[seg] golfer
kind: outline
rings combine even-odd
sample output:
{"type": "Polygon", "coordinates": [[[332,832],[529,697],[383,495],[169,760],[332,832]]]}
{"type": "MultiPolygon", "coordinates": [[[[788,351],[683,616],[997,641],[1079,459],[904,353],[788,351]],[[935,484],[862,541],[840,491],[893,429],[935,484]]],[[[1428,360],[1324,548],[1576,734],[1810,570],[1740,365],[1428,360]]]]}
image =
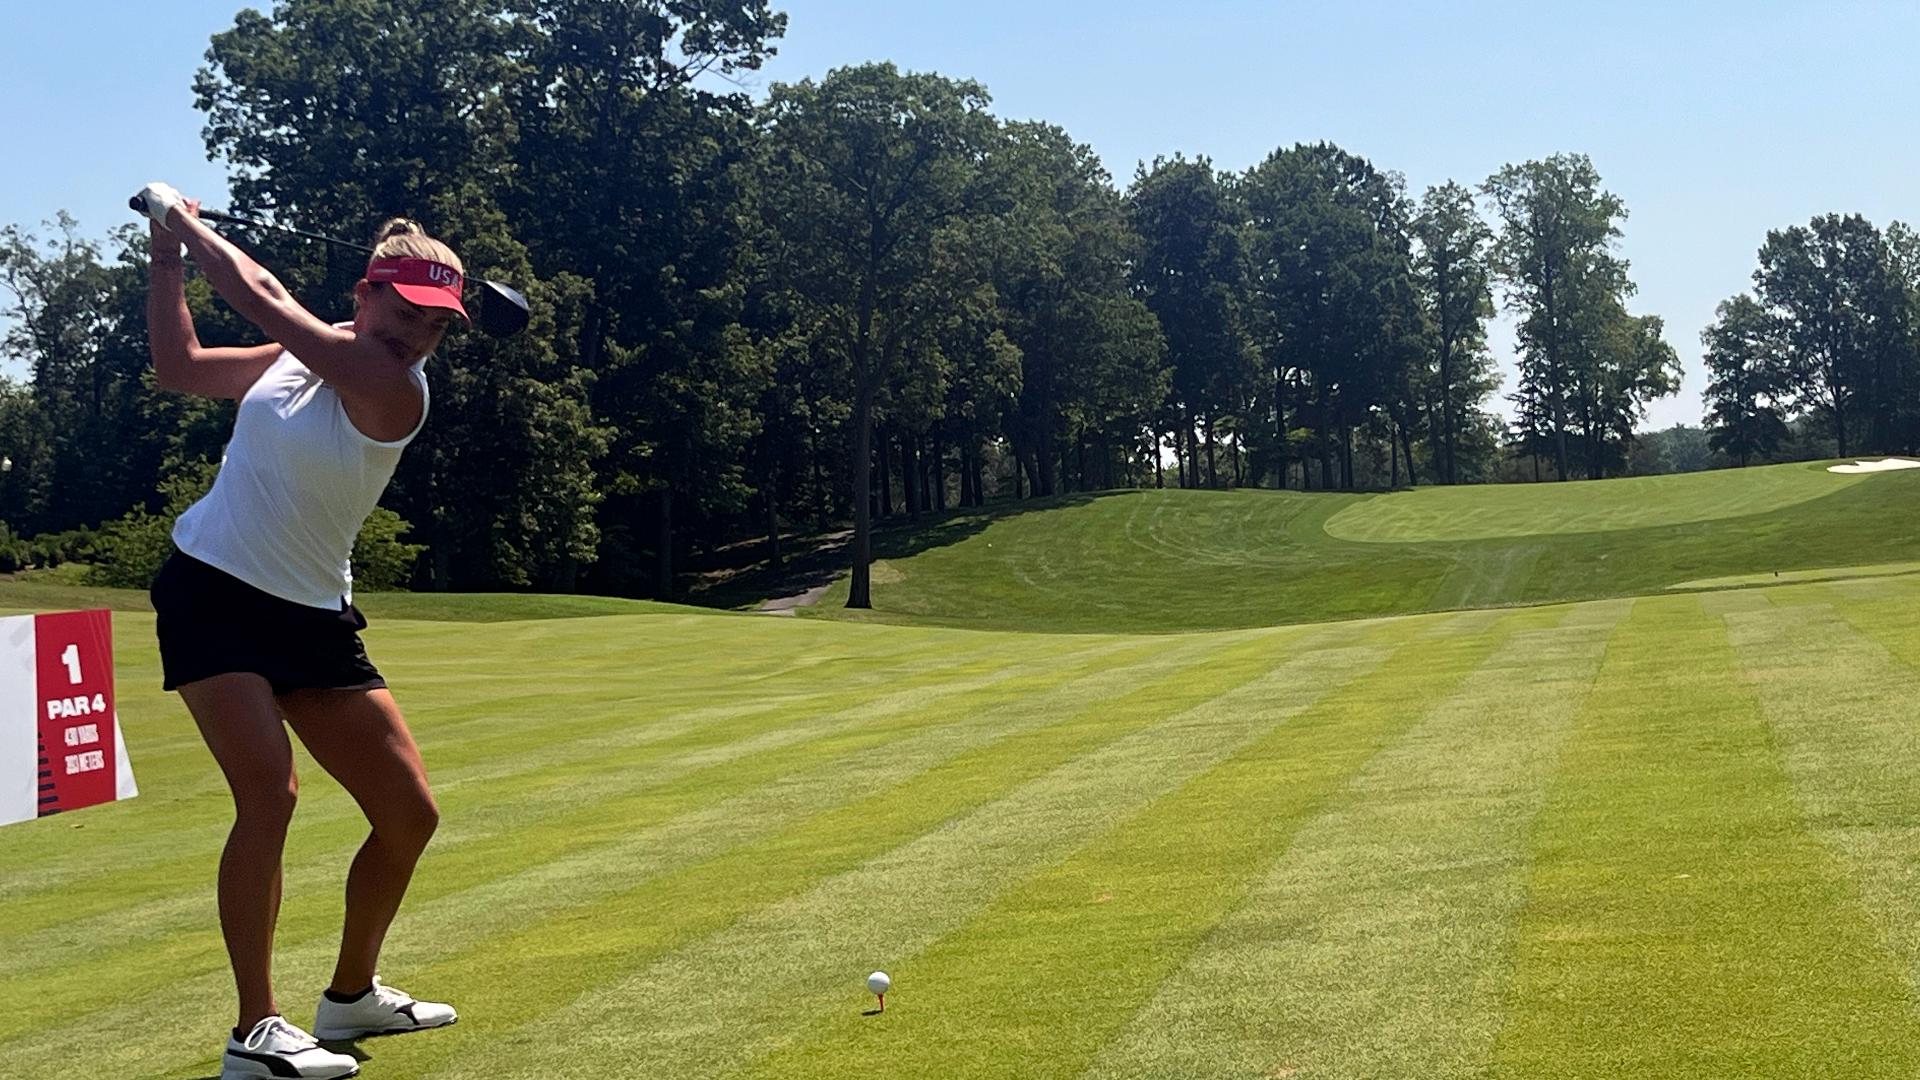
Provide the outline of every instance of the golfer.
{"type": "Polygon", "coordinates": [[[367,624],[352,602],[349,556],[356,536],[390,480],[400,454],[425,423],[429,401],[423,367],[453,319],[465,320],[460,260],[413,222],[397,219],[382,227],[364,277],[355,286],[353,323],[330,326],[300,305],[273,275],[198,219],[199,203],[156,183],[142,192],[151,225],[149,336],[157,382],[165,389],[240,402],[234,427],[215,486],[174,523],[172,553],[151,588],[166,689],[179,691],[230,787],[237,814],[218,871],[218,910],[238,992],[238,1019],[224,1052],[223,1077],[346,1077],[359,1071],[355,1058],[330,1051],[317,1042],[444,1026],[457,1018],[450,1005],[415,1000],[375,978],[380,947],[439,816],[416,744],[357,632],[367,624]],[[340,954],[310,1035],[284,1018],[271,985],[272,945],[281,896],[283,847],[298,790],[287,726],[361,807],[373,829],[349,868],[340,954]],[[273,343],[243,348],[202,348],[197,339],[184,295],[181,244],[221,296],[273,343]]]}

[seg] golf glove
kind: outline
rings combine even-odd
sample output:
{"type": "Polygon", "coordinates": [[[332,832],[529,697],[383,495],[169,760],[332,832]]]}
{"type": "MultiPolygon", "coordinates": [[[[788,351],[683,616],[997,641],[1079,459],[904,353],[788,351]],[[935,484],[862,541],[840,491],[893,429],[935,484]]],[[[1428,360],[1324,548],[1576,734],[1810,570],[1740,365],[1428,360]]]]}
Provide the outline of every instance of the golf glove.
{"type": "Polygon", "coordinates": [[[135,198],[143,204],[142,211],[154,221],[164,228],[168,227],[168,216],[170,212],[184,204],[184,198],[178,190],[168,184],[155,181],[145,186],[135,198]]]}

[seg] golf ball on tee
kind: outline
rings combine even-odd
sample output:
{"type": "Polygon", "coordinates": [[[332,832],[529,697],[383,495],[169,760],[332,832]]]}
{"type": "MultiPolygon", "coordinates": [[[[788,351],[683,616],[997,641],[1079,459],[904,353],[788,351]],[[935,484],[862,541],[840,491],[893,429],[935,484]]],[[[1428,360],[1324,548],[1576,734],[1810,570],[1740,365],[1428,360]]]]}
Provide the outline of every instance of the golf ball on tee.
{"type": "Polygon", "coordinates": [[[890,989],[891,982],[890,978],[885,972],[876,971],[867,976],[867,987],[872,994],[883,995],[890,989]]]}

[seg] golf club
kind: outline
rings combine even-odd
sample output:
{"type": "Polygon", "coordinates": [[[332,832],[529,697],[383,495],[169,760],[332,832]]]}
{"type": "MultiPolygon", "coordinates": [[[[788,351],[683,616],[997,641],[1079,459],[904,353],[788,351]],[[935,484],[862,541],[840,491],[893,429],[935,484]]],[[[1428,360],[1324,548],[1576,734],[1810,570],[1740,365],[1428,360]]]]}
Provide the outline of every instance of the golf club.
{"type": "MultiPolygon", "coordinates": [[[[527,325],[530,315],[527,298],[520,291],[503,283],[489,280],[479,280],[482,286],[480,308],[476,324],[484,333],[497,338],[506,338],[518,333],[527,325]]],[[[374,253],[371,247],[279,224],[244,217],[203,207],[199,213],[202,218],[209,221],[246,227],[272,229],[369,254],[374,253]]],[[[129,199],[130,209],[145,214],[143,195],[137,194],[129,199]]]]}

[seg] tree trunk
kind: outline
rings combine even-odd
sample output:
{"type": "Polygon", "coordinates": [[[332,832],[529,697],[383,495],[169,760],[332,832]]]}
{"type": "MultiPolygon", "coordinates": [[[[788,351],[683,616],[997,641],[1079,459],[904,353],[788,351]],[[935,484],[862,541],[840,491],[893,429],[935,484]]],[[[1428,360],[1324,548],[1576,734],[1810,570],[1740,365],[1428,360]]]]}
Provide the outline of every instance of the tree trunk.
{"type": "Polygon", "coordinates": [[[659,509],[656,517],[657,529],[656,538],[655,583],[656,597],[665,600],[674,597],[673,526],[672,521],[673,493],[670,487],[661,487],[658,492],[659,509]]]}
{"type": "Polygon", "coordinates": [[[1278,487],[1284,491],[1288,486],[1289,454],[1287,444],[1286,401],[1286,384],[1284,368],[1276,363],[1274,370],[1275,379],[1274,388],[1275,457],[1279,479],[1278,487]]]}
{"type": "Polygon", "coordinates": [[[1390,488],[1399,489],[1399,456],[1398,445],[1394,435],[1392,423],[1390,419],[1388,429],[1388,439],[1390,446],[1390,488]]]}
{"type": "MultiPolygon", "coordinates": [[[[832,506],[828,486],[823,469],[823,457],[815,424],[806,424],[813,487],[812,494],[814,501],[812,518],[816,530],[824,530],[832,516],[832,506]]],[[[815,409],[809,398],[809,411],[812,415],[815,409]]]]}
{"type": "Polygon", "coordinates": [[[1592,397],[1590,392],[1582,392],[1582,413],[1587,456],[1586,477],[1591,480],[1600,478],[1601,466],[1600,454],[1601,448],[1601,441],[1597,432],[1594,418],[1592,397]]]}
{"type": "Polygon", "coordinates": [[[917,438],[910,430],[902,429],[900,433],[900,469],[902,493],[902,510],[909,519],[915,518],[920,510],[920,499],[919,464],[917,458],[917,438]]]}
{"type": "Polygon", "coordinates": [[[1556,441],[1556,464],[1558,481],[1567,481],[1569,473],[1567,443],[1567,414],[1562,393],[1556,388],[1554,392],[1554,417],[1556,441]]]}
{"type": "Polygon", "coordinates": [[[870,228],[868,240],[869,249],[866,272],[862,277],[857,334],[853,353],[856,390],[852,421],[854,426],[853,481],[855,523],[848,609],[871,609],[870,571],[872,519],[870,493],[873,445],[871,426],[875,378],[871,368],[872,319],[875,307],[875,278],[882,241],[877,228],[870,228]]]}
{"type": "Polygon", "coordinates": [[[1056,475],[1051,426],[1048,420],[1047,409],[1042,407],[1038,435],[1033,452],[1035,472],[1032,478],[1036,494],[1043,498],[1056,494],[1056,475]]]}
{"type": "Polygon", "coordinates": [[[763,492],[766,520],[768,548],[768,562],[771,569],[780,570],[783,564],[780,542],[780,534],[776,492],[777,476],[777,469],[770,469],[766,486],[763,492]]]}
{"type": "Polygon", "coordinates": [[[930,432],[923,443],[919,444],[920,509],[924,513],[933,511],[937,501],[944,502],[943,498],[936,500],[936,494],[939,484],[936,478],[939,471],[937,439],[930,432]]]}
{"type": "Polygon", "coordinates": [[[1201,438],[1197,421],[1190,410],[1183,413],[1183,433],[1186,437],[1189,452],[1191,488],[1198,489],[1203,487],[1201,438]]]}
{"type": "Polygon", "coordinates": [[[1319,388],[1318,395],[1319,404],[1318,435],[1321,470],[1321,486],[1323,490],[1330,490],[1334,488],[1333,465],[1333,457],[1335,452],[1330,397],[1324,381],[1319,388]]]}
{"type": "Polygon", "coordinates": [[[946,487],[945,462],[945,447],[939,430],[937,427],[933,437],[933,451],[931,456],[932,482],[931,486],[934,498],[934,509],[938,512],[945,512],[948,508],[946,487]]]}
{"type": "Polygon", "coordinates": [[[1441,470],[1445,482],[1450,485],[1458,483],[1455,462],[1455,424],[1452,402],[1452,376],[1451,372],[1452,334],[1450,325],[1442,325],[1440,360],[1441,417],[1442,441],[1439,447],[1442,459],[1441,470]]]}
{"type": "Polygon", "coordinates": [[[1210,414],[1202,420],[1205,433],[1206,461],[1207,465],[1207,485],[1209,489],[1217,489],[1219,485],[1216,467],[1215,438],[1213,418],[1210,414]]]}
{"type": "Polygon", "coordinates": [[[890,466],[890,436],[885,426],[879,426],[876,432],[877,438],[873,440],[873,451],[877,456],[877,472],[878,476],[877,495],[879,506],[879,514],[883,519],[893,516],[891,471],[890,466]]]}
{"type": "Polygon", "coordinates": [[[1410,431],[1406,424],[1400,424],[1399,427],[1405,459],[1407,464],[1408,482],[1409,489],[1417,487],[1417,471],[1411,441],[1410,431]]]}
{"type": "Polygon", "coordinates": [[[870,580],[872,510],[872,434],[871,427],[872,391],[862,384],[857,390],[853,420],[855,432],[853,489],[855,493],[855,525],[852,549],[852,573],[847,608],[871,609],[870,580]]]}

